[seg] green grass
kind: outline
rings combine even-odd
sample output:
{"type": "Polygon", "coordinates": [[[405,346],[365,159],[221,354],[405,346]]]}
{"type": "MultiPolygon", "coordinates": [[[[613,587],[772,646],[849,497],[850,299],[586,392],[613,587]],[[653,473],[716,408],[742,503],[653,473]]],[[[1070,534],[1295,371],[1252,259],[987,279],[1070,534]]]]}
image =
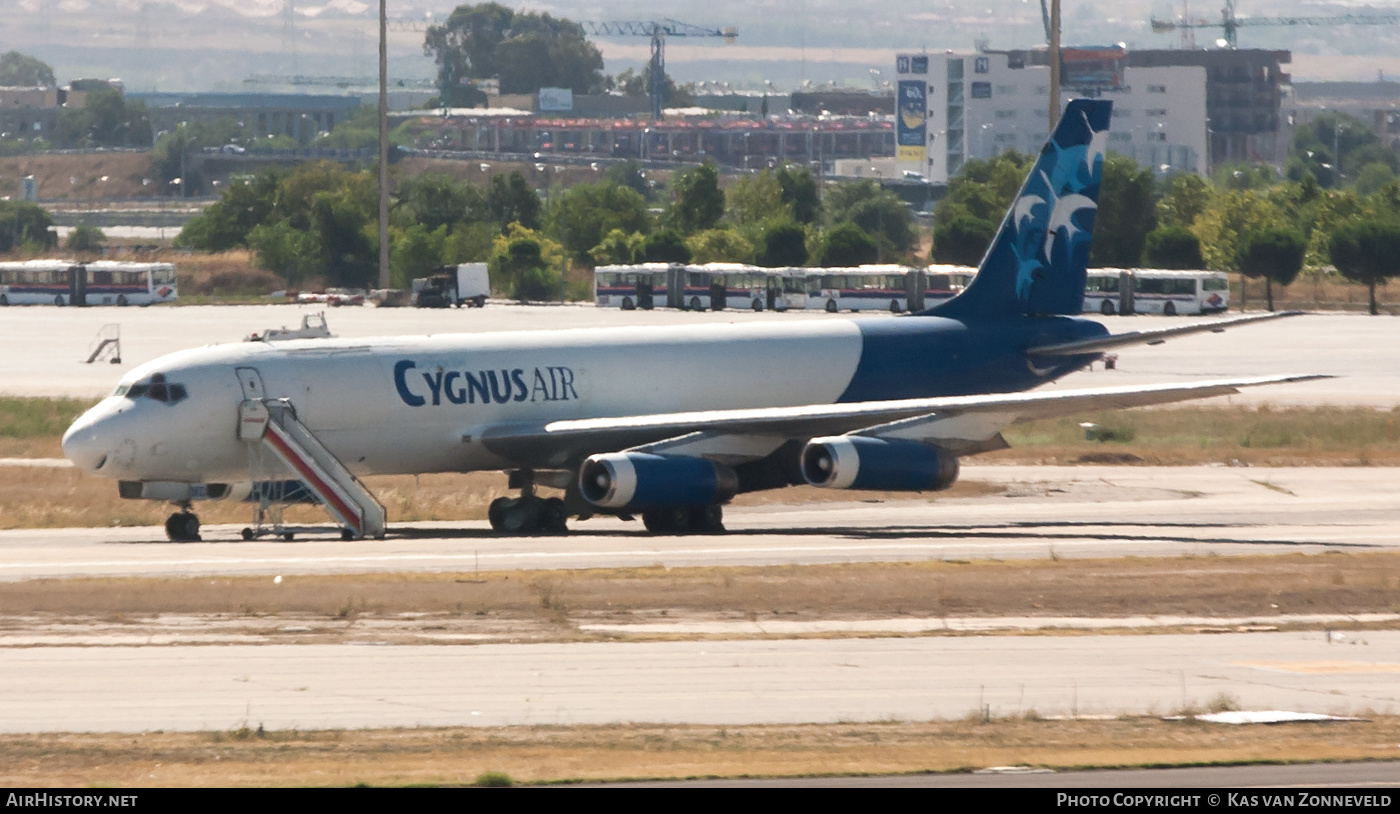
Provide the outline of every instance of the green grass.
{"type": "Polygon", "coordinates": [[[75,419],[97,402],[93,400],[36,398],[0,396],[0,437],[19,439],[47,438],[60,436],[75,419]]]}

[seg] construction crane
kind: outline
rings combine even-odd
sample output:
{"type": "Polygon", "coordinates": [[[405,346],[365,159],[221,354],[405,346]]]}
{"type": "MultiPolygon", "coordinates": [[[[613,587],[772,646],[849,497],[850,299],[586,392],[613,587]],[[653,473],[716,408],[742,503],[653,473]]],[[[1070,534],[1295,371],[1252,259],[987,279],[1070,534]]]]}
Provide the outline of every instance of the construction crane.
{"type": "Polygon", "coordinates": [[[731,26],[721,29],[701,27],[669,19],[659,21],[618,21],[596,22],[585,21],[579,23],[589,35],[609,37],[643,36],[651,39],[650,82],[649,93],[653,120],[662,120],[665,83],[665,63],[664,56],[666,37],[719,37],[731,44],[737,36],[737,28],[731,26]]]}
{"type": "Polygon", "coordinates": [[[1221,11],[1221,22],[1214,22],[1199,18],[1195,19],[1162,20],[1155,17],[1150,18],[1153,33],[1169,33],[1176,30],[1187,30],[1201,28],[1222,28],[1224,33],[1223,39],[1227,48],[1235,48],[1237,44],[1237,30],[1242,27],[1273,25],[1367,25],[1400,23],[1400,12],[1386,13],[1348,14],[1324,16],[1250,17],[1236,17],[1233,0],[1227,0],[1221,11]]]}

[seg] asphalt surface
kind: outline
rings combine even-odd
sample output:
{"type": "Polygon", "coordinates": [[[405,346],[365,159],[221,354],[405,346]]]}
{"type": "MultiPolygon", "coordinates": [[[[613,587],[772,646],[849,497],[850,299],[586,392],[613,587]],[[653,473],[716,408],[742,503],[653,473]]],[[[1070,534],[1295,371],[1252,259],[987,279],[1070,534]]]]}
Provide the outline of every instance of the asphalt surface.
{"type": "Polygon", "coordinates": [[[300,535],[296,541],[241,541],[239,525],[205,527],[203,543],[169,543],[160,527],[23,530],[0,531],[0,581],[44,577],[122,575],[315,574],[387,571],[448,571],[710,565],[752,565],[945,559],[1222,555],[1395,549],[1400,543],[1399,468],[1114,467],[1108,466],[967,466],[963,478],[996,484],[1000,492],[979,497],[728,507],[725,535],[648,535],[639,525],[605,517],[571,524],[576,531],[566,536],[508,537],[491,532],[484,522],[394,524],[387,539],[341,542],[337,532],[300,535]]]}
{"type": "Polygon", "coordinates": [[[626,722],[732,724],[951,719],[984,710],[994,717],[1022,714],[1065,715],[1171,714],[1175,710],[1206,707],[1223,693],[1250,710],[1293,710],[1345,715],[1400,706],[1400,631],[1368,631],[1329,641],[1323,631],[1217,634],[1213,635],[944,637],[432,646],[316,645],[0,648],[0,732],[72,731],[221,730],[261,724],[271,729],[420,726],[582,725],[626,722]]]}

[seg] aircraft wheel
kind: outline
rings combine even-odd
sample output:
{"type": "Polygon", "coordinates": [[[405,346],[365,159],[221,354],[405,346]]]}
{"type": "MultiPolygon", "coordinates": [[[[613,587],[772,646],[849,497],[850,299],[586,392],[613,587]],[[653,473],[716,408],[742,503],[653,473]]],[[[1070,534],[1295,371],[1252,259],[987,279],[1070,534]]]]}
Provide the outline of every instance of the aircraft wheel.
{"type": "Polygon", "coordinates": [[[628,311],[634,310],[635,305],[630,297],[624,297],[621,303],[621,310],[628,311]]]}
{"type": "Polygon", "coordinates": [[[352,541],[355,537],[354,531],[348,528],[343,528],[341,531],[341,541],[352,541]]]}
{"type": "Polygon", "coordinates": [[[550,498],[544,501],[540,510],[539,523],[540,529],[546,533],[561,534],[567,533],[568,529],[567,525],[568,517],[563,500],[559,498],[550,498]]]}
{"type": "Polygon", "coordinates": [[[831,313],[837,313],[838,309],[837,303],[833,300],[828,300],[825,306],[826,312],[831,313]]]}
{"type": "Polygon", "coordinates": [[[752,311],[759,312],[763,311],[763,305],[762,301],[758,299],[754,299],[751,305],[752,311]]]}
{"type": "Polygon", "coordinates": [[[1111,300],[1105,299],[1102,303],[1100,309],[1102,315],[1111,316],[1115,314],[1116,308],[1111,300]]]}
{"type": "Polygon", "coordinates": [[[250,541],[254,538],[255,534],[252,528],[246,526],[241,532],[241,536],[244,541],[250,541]]]}
{"type": "Polygon", "coordinates": [[[706,506],[692,508],[690,512],[690,526],[692,530],[705,533],[720,533],[725,531],[723,524],[723,508],[719,503],[706,506]]]}
{"type": "Polygon", "coordinates": [[[1163,305],[1163,315],[1168,316],[1177,316],[1177,310],[1174,303],[1169,301],[1163,305]]]}
{"type": "Polygon", "coordinates": [[[501,531],[511,534],[530,534],[539,530],[540,522],[541,500],[523,498],[513,502],[501,515],[501,531]]]}
{"type": "Polygon", "coordinates": [[[503,518],[506,510],[513,502],[513,498],[501,497],[492,501],[488,508],[488,518],[492,529],[498,531],[503,530],[503,518]]]}
{"type": "Polygon", "coordinates": [[[199,533],[200,524],[197,516],[189,512],[178,512],[171,515],[164,524],[168,539],[174,542],[196,542],[201,540],[199,533]]]}

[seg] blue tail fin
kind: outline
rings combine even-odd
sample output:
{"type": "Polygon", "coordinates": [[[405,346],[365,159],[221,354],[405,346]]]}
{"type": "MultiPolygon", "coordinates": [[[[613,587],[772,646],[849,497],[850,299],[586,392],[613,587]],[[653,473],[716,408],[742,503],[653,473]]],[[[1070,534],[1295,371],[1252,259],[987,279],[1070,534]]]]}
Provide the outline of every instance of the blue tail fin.
{"type": "Polygon", "coordinates": [[[1078,99],[1071,101],[1003,221],[973,281],[964,292],[924,313],[960,319],[989,319],[1025,315],[1081,313],[1087,267],[1111,112],[1111,100],[1078,99]]]}

